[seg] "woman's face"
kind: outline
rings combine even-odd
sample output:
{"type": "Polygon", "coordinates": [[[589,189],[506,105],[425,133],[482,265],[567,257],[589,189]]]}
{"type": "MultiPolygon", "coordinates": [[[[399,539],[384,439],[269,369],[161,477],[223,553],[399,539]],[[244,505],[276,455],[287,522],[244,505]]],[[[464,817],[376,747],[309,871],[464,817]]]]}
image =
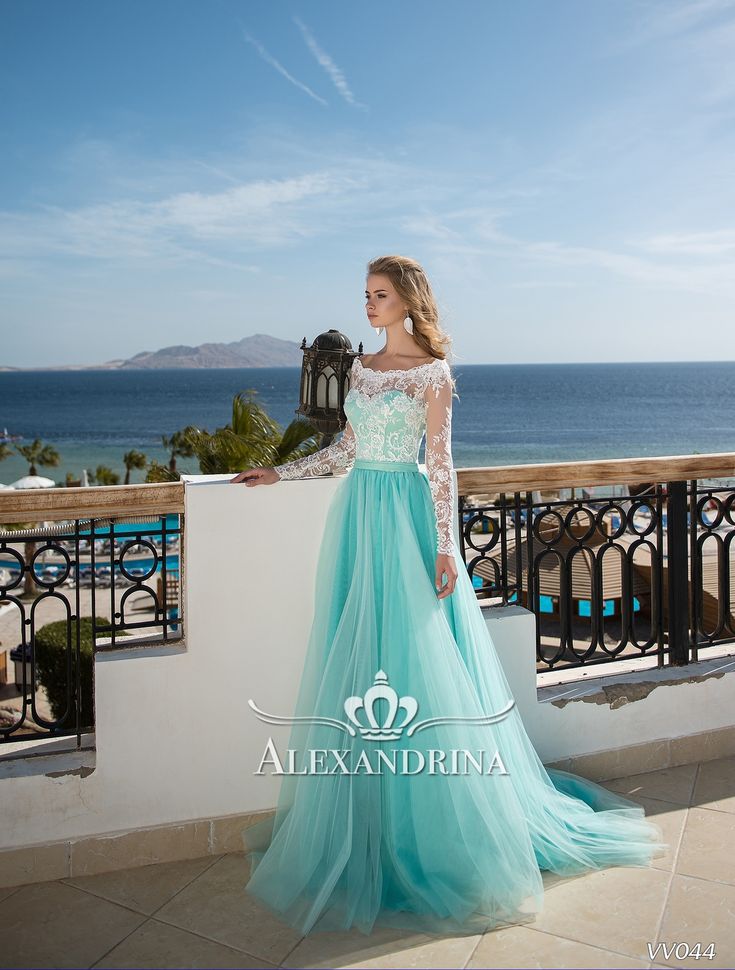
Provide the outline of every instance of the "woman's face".
{"type": "Polygon", "coordinates": [[[405,307],[395,290],[389,278],[382,274],[368,274],[365,293],[366,297],[366,312],[370,323],[374,328],[387,327],[405,318],[405,307]]]}

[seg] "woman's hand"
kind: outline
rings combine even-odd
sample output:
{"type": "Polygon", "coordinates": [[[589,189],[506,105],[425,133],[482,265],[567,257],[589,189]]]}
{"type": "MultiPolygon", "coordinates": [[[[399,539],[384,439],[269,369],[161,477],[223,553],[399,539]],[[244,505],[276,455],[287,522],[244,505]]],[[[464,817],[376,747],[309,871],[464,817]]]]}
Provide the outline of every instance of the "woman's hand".
{"type": "Polygon", "coordinates": [[[230,480],[229,484],[243,483],[248,487],[273,484],[280,481],[280,477],[273,467],[263,467],[261,468],[253,468],[244,470],[230,480]]]}
{"type": "Polygon", "coordinates": [[[454,590],[458,575],[455,559],[453,556],[446,554],[438,554],[436,558],[435,579],[435,586],[438,592],[438,598],[441,599],[451,594],[454,590]],[[447,577],[447,582],[442,588],[442,576],[445,573],[447,577]]]}

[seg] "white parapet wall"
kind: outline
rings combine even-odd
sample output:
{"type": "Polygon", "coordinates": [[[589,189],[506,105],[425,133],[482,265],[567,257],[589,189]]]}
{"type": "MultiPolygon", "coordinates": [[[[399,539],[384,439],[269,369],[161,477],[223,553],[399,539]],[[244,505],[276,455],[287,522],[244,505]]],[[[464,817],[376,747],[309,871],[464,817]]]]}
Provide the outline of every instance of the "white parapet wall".
{"type": "MultiPolygon", "coordinates": [[[[307,479],[251,488],[229,483],[232,476],[212,475],[185,478],[184,640],[179,644],[138,646],[97,654],[95,672],[96,729],[93,752],[51,753],[46,757],[31,756],[24,745],[6,745],[0,758],[0,847],[27,846],[194,820],[226,817],[271,808],[276,802],[279,779],[270,773],[255,775],[269,737],[285,750],[290,727],[263,723],[247,704],[251,697],[262,710],[287,716],[293,711],[313,613],[315,568],[328,507],[341,478],[307,479]]],[[[619,705],[578,700],[564,704],[540,702],[536,687],[534,617],[525,610],[512,607],[486,610],[487,622],[529,734],[546,763],[732,726],[732,674],[661,686],[635,702],[619,705]]]]}

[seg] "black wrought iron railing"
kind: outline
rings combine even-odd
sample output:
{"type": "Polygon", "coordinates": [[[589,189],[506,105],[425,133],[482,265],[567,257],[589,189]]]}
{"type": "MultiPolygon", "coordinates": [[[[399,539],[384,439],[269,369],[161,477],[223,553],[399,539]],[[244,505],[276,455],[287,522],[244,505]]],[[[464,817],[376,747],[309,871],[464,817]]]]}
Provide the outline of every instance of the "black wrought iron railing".
{"type": "Polygon", "coordinates": [[[18,493],[0,497],[0,608],[3,612],[0,690],[0,742],[29,740],[44,736],[77,736],[77,745],[94,726],[94,653],[129,646],[173,641],[183,637],[182,581],[183,483],[95,488],[44,489],[40,494],[18,493]]]}
{"type": "Polygon", "coordinates": [[[701,649],[734,642],[732,545],[735,534],[735,454],[725,454],[458,470],[462,553],[478,597],[491,605],[520,604],[535,613],[538,670],[585,666],[652,656],[658,665],[685,665],[699,658],[701,649]],[[677,477],[694,471],[697,477],[677,477]]]}

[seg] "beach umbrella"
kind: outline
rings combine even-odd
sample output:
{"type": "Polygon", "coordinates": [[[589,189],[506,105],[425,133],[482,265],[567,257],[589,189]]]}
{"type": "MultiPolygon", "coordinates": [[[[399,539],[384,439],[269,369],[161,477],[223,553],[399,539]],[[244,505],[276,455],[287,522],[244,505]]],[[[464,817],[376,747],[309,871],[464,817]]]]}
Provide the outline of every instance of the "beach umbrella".
{"type": "Polygon", "coordinates": [[[82,472],[81,481],[81,487],[89,487],[89,481],[88,472],[85,467],[82,472]]]}
{"type": "Polygon", "coordinates": [[[37,488],[54,487],[56,483],[52,479],[42,476],[35,475],[35,476],[28,475],[21,478],[14,482],[10,487],[16,489],[37,488]]]}

